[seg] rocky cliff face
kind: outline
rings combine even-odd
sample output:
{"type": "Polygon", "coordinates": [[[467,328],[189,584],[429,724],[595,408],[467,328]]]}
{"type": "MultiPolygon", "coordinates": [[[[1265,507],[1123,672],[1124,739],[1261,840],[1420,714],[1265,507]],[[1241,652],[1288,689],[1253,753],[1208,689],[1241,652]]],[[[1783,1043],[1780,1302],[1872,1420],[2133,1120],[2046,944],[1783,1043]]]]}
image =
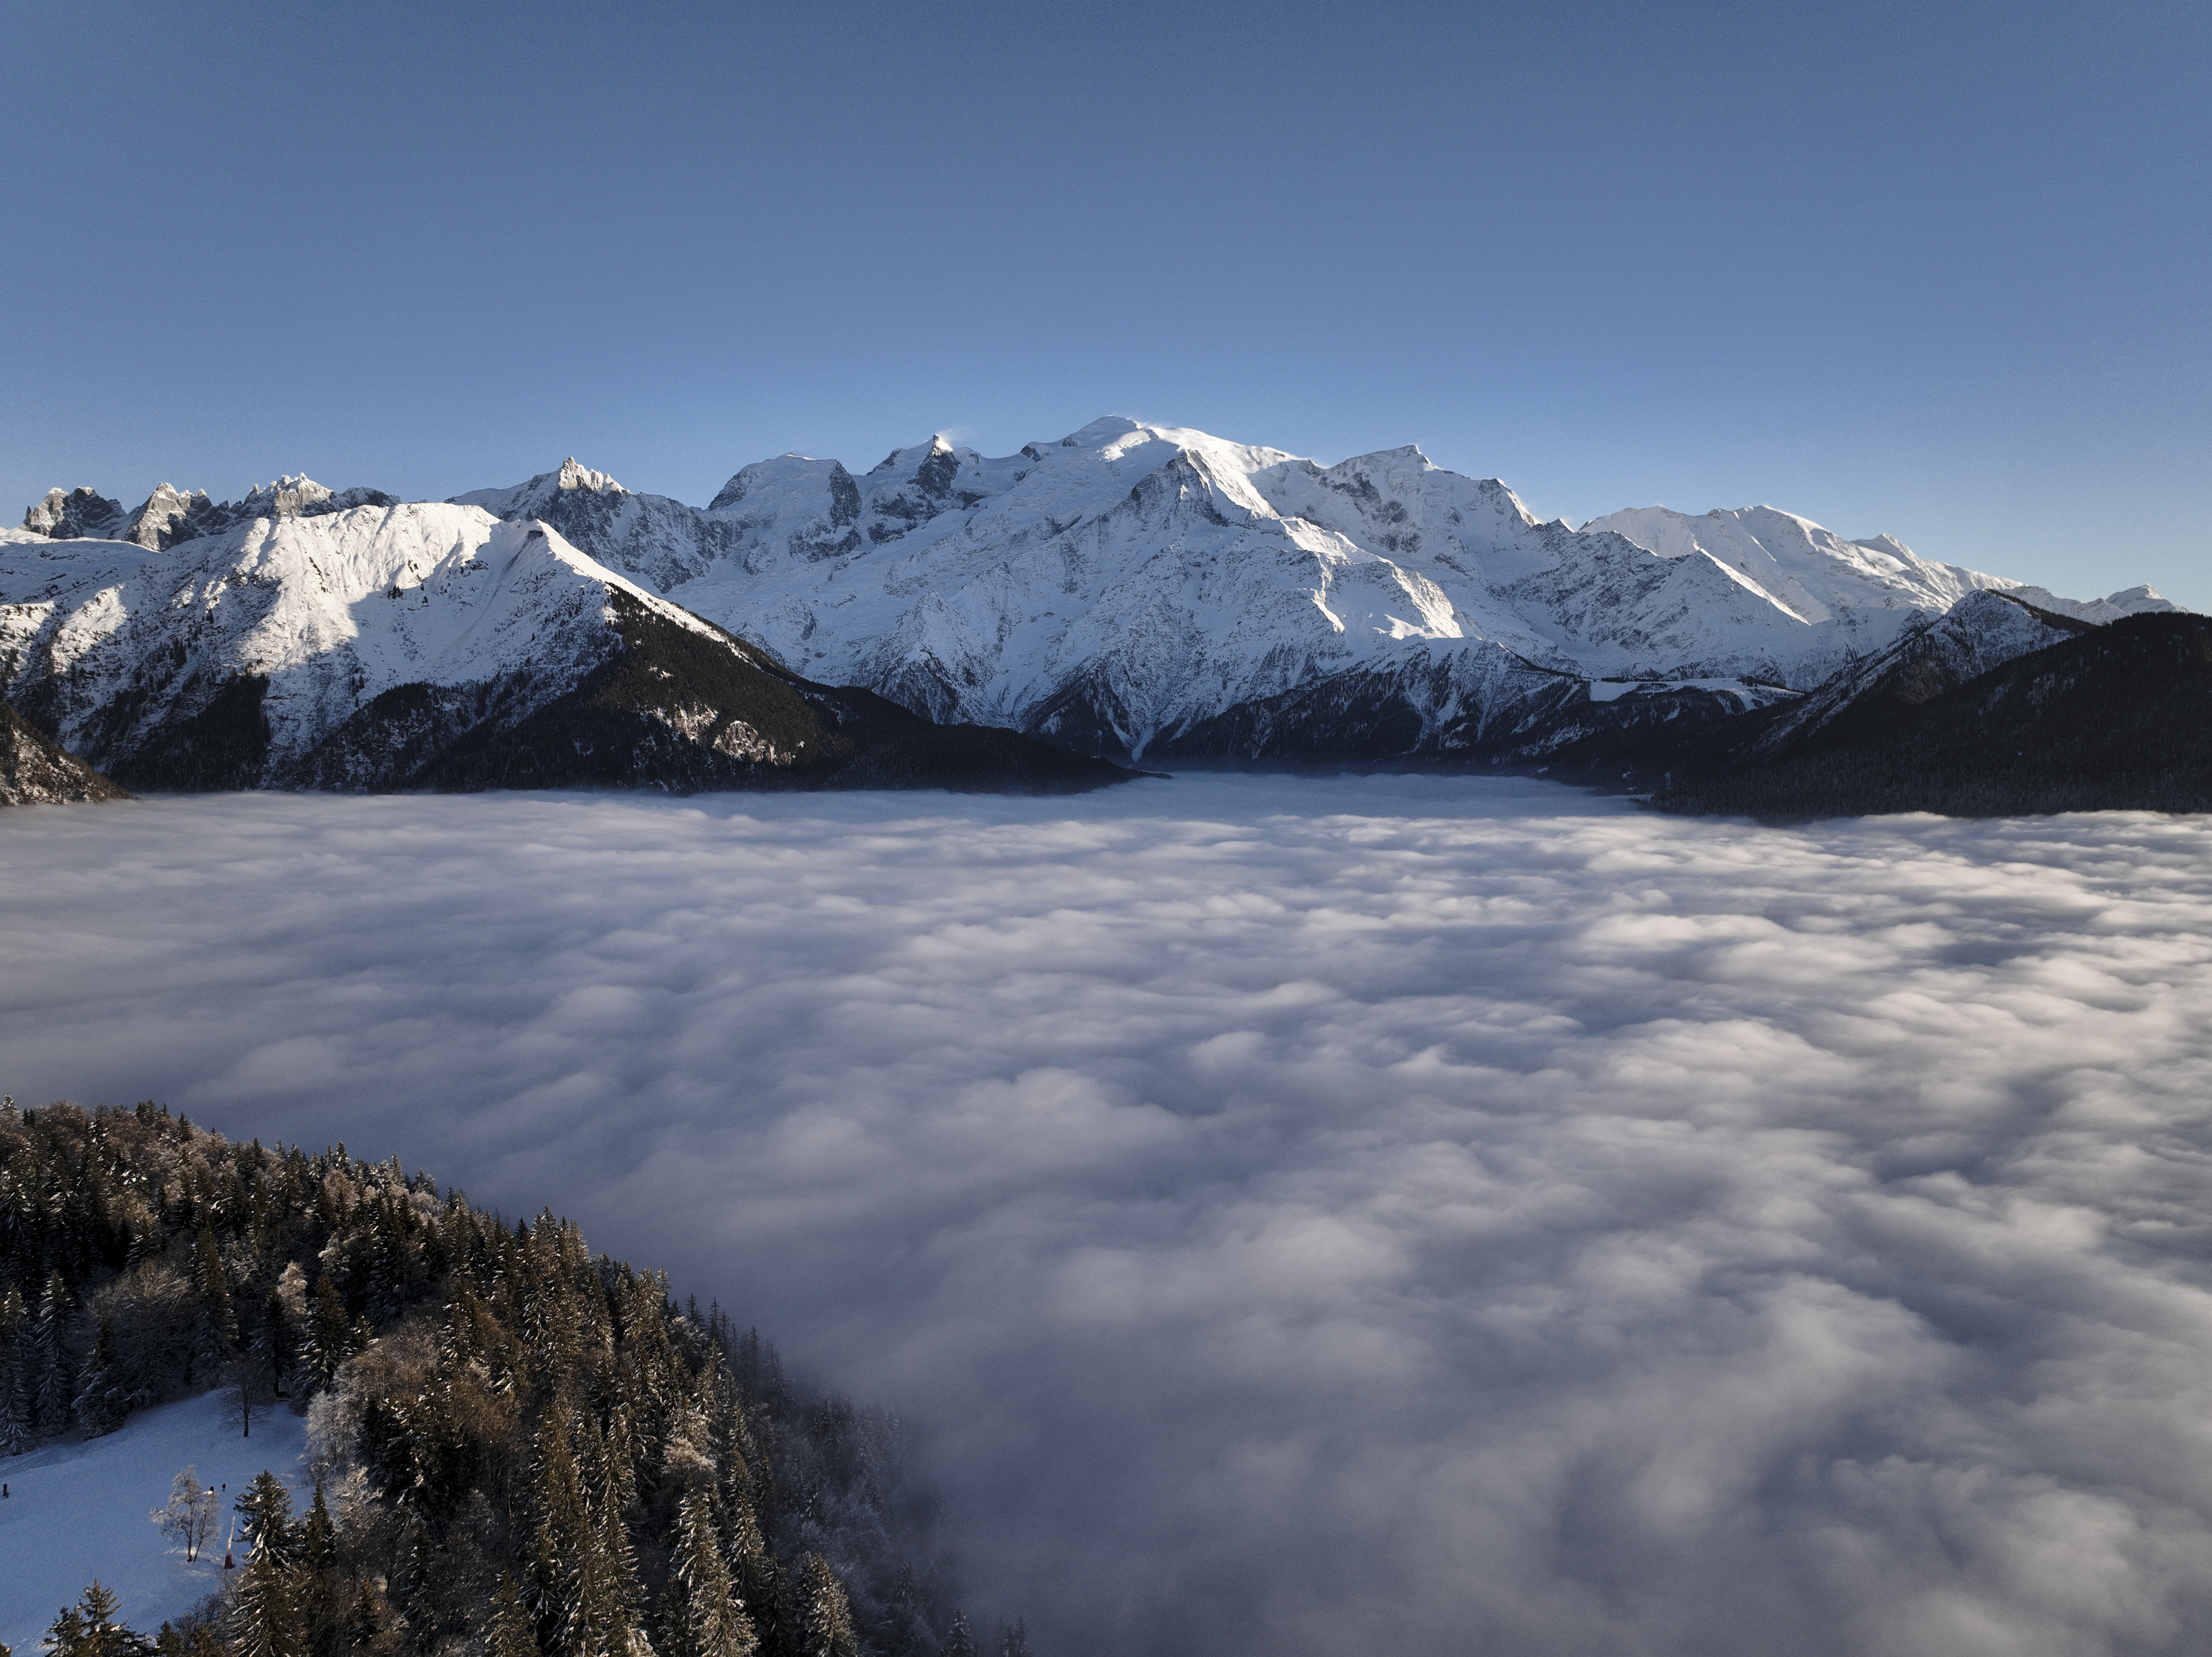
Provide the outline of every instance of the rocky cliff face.
{"type": "Polygon", "coordinates": [[[368,488],[335,492],[302,476],[288,476],[258,487],[236,502],[215,503],[204,491],[183,492],[164,481],[136,511],[125,513],[118,503],[82,487],[65,495],[57,488],[26,513],[24,528],[31,533],[57,539],[87,538],[119,539],[150,550],[161,550],[179,543],[216,534],[257,519],[324,514],[368,505],[397,505],[395,498],[368,488]]]}

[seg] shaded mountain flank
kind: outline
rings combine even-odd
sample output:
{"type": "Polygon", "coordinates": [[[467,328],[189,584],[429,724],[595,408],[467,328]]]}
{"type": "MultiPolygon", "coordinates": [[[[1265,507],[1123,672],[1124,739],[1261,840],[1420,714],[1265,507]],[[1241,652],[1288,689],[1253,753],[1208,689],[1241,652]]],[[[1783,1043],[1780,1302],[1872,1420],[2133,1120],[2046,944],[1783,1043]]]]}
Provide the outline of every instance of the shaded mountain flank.
{"type": "Polygon", "coordinates": [[[1924,659],[1903,661],[1838,703],[1830,718],[1772,731],[1753,751],[1698,780],[1658,793],[1651,803],[1660,810],[1693,815],[1746,815],[1771,822],[1906,811],[1982,816],[2094,810],[2212,810],[2212,620],[2190,615],[2136,615],[2094,627],[2045,616],[2038,620],[2064,637],[1972,677],[1954,678],[1924,659]]]}
{"type": "Polygon", "coordinates": [[[0,805],[90,803],[129,798],[121,786],[68,753],[12,707],[0,702],[0,805]]]}

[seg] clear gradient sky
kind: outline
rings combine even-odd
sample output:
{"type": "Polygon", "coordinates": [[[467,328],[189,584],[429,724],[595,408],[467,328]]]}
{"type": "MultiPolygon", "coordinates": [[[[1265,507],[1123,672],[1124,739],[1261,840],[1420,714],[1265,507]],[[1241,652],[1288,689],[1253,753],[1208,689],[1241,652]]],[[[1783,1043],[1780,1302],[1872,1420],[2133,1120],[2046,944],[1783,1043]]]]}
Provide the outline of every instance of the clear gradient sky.
{"type": "Polygon", "coordinates": [[[283,470],[420,496],[514,482],[572,453],[631,485],[702,503],[740,464],[791,448],[865,464],[936,429],[998,454],[1116,411],[1334,459],[1413,441],[1441,465],[1506,479],[1540,515],[1583,518],[1653,501],[1692,511],[1763,501],[2081,597],[2146,580],[2200,610],[2212,598],[2212,7],[2197,3],[1111,5],[171,5],[15,0],[0,11],[1,505],[9,518],[57,483],[137,500],[161,479],[229,497],[283,470]]]}

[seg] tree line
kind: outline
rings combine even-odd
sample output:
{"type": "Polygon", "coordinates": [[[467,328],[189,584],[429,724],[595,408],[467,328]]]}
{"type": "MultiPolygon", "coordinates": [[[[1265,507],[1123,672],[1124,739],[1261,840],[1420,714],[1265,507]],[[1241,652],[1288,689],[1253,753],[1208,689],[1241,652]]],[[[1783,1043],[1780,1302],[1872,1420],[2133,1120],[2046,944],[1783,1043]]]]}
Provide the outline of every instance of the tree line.
{"type": "MultiPolygon", "coordinates": [[[[932,1498],[904,1473],[896,1421],[792,1383],[772,1346],[714,1308],[675,1302],[664,1276],[590,1253],[577,1226],[549,1212],[511,1224],[422,1175],[329,1150],[232,1144],[161,1108],[19,1110],[4,1101],[0,1119],[0,1456],[58,1435],[107,1434],[132,1410],[227,1386],[248,1435],[255,1413],[281,1402],[307,1414],[314,1492],[303,1514],[283,1480],[265,1472],[237,1501],[244,1563],[210,1602],[149,1639],[119,1622],[112,1595],[96,1583],[57,1619],[46,1646],[62,1657],[980,1657],[982,1648],[959,1610],[932,1498]]],[[[1024,1657],[1027,1633],[1017,1622],[989,1642],[1004,1657],[1024,1657]]]]}

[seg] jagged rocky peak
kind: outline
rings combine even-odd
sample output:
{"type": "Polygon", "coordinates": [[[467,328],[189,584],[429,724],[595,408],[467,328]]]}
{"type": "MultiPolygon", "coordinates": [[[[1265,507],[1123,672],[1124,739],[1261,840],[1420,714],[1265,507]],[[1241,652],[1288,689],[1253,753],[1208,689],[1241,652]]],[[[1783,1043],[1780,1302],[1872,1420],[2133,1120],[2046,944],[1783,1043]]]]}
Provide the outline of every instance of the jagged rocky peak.
{"type": "Polygon", "coordinates": [[[627,493],[623,485],[606,474],[582,465],[573,455],[566,458],[554,477],[554,486],[562,491],[581,489],[599,494],[617,494],[627,493]]]}
{"type": "Polygon", "coordinates": [[[235,502],[215,503],[203,490],[183,491],[163,481],[137,509],[125,513],[118,502],[82,488],[66,495],[56,489],[26,515],[25,528],[56,539],[93,538],[125,540],[154,552],[257,519],[319,515],[366,506],[386,507],[397,504],[395,496],[362,487],[336,492],[301,475],[286,475],[256,488],[235,502]]]}
{"type": "Polygon", "coordinates": [[[231,517],[226,509],[214,505],[204,491],[180,492],[166,481],[160,484],[133,515],[123,538],[152,550],[161,550],[175,543],[227,527],[231,517]]]}
{"type": "Polygon", "coordinates": [[[58,488],[51,489],[41,501],[27,510],[24,528],[54,539],[113,538],[123,526],[124,516],[119,501],[102,496],[87,486],[66,492],[58,488]]]}
{"type": "Polygon", "coordinates": [[[517,485],[476,490],[450,497],[450,504],[477,506],[501,519],[542,515],[562,497],[580,495],[617,497],[630,493],[611,476],[581,464],[572,454],[556,470],[538,474],[517,485]]]}
{"type": "Polygon", "coordinates": [[[249,510],[254,517],[295,517],[330,500],[335,492],[301,474],[289,474],[252,489],[235,506],[249,510]]]}

